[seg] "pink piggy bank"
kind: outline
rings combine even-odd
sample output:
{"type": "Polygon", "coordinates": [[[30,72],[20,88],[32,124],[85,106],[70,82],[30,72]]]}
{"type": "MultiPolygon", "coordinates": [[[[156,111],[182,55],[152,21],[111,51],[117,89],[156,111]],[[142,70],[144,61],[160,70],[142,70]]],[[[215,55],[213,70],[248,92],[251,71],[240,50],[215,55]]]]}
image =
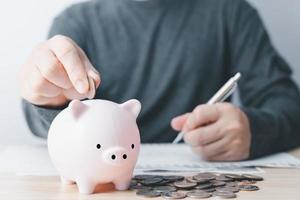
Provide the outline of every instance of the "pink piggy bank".
{"type": "Polygon", "coordinates": [[[122,104],[118,104],[104,100],[89,100],[85,101],[73,100],[66,109],[59,113],[53,121],[50,127],[48,137],[48,150],[52,161],[54,165],[59,172],[63,183],[68,184],[76,183],[80,193],[87,194],[93,193],[97,184],[114,183],[116,190],[126,190],[129,186],[137,159],[140,147],[140,135],[136,120],[141,108],[141,103],[137,100],[130,100],[122,104]]]}

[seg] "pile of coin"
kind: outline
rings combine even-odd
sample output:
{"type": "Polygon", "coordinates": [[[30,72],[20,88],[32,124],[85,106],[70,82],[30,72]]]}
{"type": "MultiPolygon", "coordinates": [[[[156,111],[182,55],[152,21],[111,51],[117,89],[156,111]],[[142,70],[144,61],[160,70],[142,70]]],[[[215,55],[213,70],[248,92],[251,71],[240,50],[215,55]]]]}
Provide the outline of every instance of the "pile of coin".
{"type": "Polygon", "coordinates": [[[195,175],[191,176],[171,176],[149,175],[137,175],[132,179],[130,187],[131,190],[136,190],[136,194],[140,196],[147,197],[162,197],[166,199],[182,199],[187,197],[197,199],[204,199],[209,198],[215,196],[222,198],[236,198],[239,191],[255,191],[259,190],[259,186],[253,185],[258,181],[263,181],[263,178],[259,176],[250,174],[219,174],[208,172],[203,173],[199,173],[195,175]]]}

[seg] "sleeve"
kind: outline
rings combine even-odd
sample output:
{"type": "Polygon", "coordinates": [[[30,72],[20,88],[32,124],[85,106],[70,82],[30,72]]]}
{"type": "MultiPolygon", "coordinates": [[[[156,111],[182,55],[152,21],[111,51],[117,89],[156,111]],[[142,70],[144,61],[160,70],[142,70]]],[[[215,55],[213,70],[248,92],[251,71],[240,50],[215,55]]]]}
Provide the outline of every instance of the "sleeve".
{"type": "Polygon", "coordinates": [[[239,83],[239,89],[242,106],[242,110],[245,112],[249,119],[252,137],[251,138],[251,147],[250,158],[255,158],[278,152],[285,151],[296,147],[300,145],[300,94],[298,89],[291,77],[291,70],[288,65],[276,51],[272,45],[264,26],[256,10],[244,1],[236,1],[235,6],[231,6],[227,15],[227,28],[228,43],[230,51],[230,65],[229,70],[232,75],[238,71],[242,73],[243,77],[239,83]]]}
{"type": "MultiPolygon", "coordinates": [[[[85,29],[83,21],[81,21],[85,18],[81,16],[81,8],[80,4],[78,5],[74,5],[68,8],[55,18],[50,29],[48,36],[50,38],[58,34],[66,36],[72,39],[80,46],[84,49],[85,40],[84,37],[85,33],[85,29]]],[[[27,101],[23,99],[22,102],[22,107],[27,125],[33,134],[38,137],[47,138],[49,128],[54,118],[58,115],[60,111],[66,107],[66,105],[56,108],[51,108],[38,106],[34,105],[27,101]]]]}

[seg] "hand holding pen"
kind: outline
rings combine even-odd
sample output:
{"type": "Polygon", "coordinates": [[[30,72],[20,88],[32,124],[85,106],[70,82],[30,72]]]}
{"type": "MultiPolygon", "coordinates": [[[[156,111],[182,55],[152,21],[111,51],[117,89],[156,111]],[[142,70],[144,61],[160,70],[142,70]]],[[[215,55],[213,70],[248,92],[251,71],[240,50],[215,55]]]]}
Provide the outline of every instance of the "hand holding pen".
{"type": "Polygon", "coordinates": [[[230,96],[236,88],[238,79],[242,76],[238,73],[232,78],[205,104],[197,106],[191,113],[187,113],[177,117],[172,120],[171,124],[174,129],[181,132],[173,142],[176,143],[184,137],[185,142],[191,146],[193,150],[203,158],[207,160],[217,161],[226,160],[242,160],[249,157],[250,149],[250,143],[251,137],[249,123],[247,116],[242,110],[229,103],[220,103],[230,96]]]}

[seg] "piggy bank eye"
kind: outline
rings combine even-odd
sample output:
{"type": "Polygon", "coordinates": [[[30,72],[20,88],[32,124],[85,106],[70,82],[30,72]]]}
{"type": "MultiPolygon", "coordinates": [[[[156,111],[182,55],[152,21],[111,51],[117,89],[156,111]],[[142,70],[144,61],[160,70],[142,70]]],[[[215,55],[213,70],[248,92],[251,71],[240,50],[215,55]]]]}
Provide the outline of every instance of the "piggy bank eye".
{"type": "Polygon", "coordinates": [[[134,149],[134,144],[131,144],[131,148],[134,149]]]}
{"type": "Polygon", "coordinates": [[[100,146],[102,145],[98,144],[96,145],[97,149],[100,149],[102,147],[100,146]]]}

